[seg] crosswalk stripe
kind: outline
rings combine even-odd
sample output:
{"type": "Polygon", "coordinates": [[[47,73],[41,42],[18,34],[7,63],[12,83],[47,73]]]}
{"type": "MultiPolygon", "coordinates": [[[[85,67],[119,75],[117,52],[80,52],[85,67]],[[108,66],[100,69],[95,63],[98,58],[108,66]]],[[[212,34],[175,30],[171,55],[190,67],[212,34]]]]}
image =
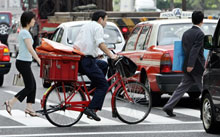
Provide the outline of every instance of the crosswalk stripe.
{"type": "MultiPolygon", "coordinates": [[[[29,116],[25,117],[25,115],[24,111],[18,110],[14,109],[16,110],[12,110],[12,114],[14,115],[10,116],[5,110],[0,110],[0,115],[1,115],[8,118],[20,123],[26,126],[33,127],[53,127],[53,125],[46,119],[39,117],[31,117],[29,116]]],[[[91,125],[95,126],[98,125],[125,125],[125,123],[107,118],[103,117],[100,118],[103,119],[99,122],[96,122],[98,121],[88,119],[86,115],[83,115],[79,123],[76,124],[76,126],[84,125],[83,126],[88,125],[86,126],[91,125]]],[[[145,122],[140,123],[142,124],[146,124],[148,123],[151,124],[166,124],[184,123],[184,121],[182,121],[155,114],[150,113],[146,119],[145,118],[145,122]]],[[[199,110],[187,109],[175,109],[175,112],[191,116],[197,116],[199,112],[199,110]]],[[[111,111],[111,107],[103,107],[103,110],[110,111],[111,111]]],[[[70,117],[71,117],[71,113],[65,113],[65,115],[63,116],[70,117]]],[[[127,112],[126,110],[122,115],[131,116],[126,113],[127,112]]],[[[193,123],[197,122],[195,121],[191,122],[193,123]]],[[[127,108],[126,108],[127,110],[129,109],[127,108]]]]}
{"type": "Polygon", "coordinates": [[[31,117],[29,116],[25,117],[25,115],[24,111],[18,110],[12,110],[12,116],[11,116],[4,110],[0,110],[0,115],[1,115],[8,118],[20,123],[27,126],[32,126],[47,127],[53,127],[53,125],[49,123],[46,119],[38,117],[31,117]]]}
{"type": "MultiPolygon", "coordinates": [[[[10,90],[2,90],[5,92],[9,94],[16,95],[18,93],[10,90]]],[[[35,99],[35,102],[40,103],[41,102],[40,99],[35,99]]]]}
{"type": "MultiPolygon", "coordinates": [[[[49,127],[53,126],[52,124],[47,121],[48,120],[43,118],[37,117],[27,117],[23,116],[25,115],[23,111],[19,110],[12,110],[12,114],[14,114],[15,115],[11,116],[4,110],[0,110],[0,115],[11,119],[27,126],[34,126],[45,127],[49,127]]],[[[77,125],[101,125],[122,125],[125,123],[115,120],[114,118],[113,120],[105,117],[100,117],[102,120],[100,122],[96,122],[98,121],[88,119],[86,115],[83,115],[81,119],[80,120],[81,123],[77,123],[77,125]]],[[[170,123],[180,123],[185,122],[180,120],[170,118],[165,116],[161,116],[156,114],[154,114],[151,112],[145,120],[144,124],[145,123],[159,124],[170,123]]],[[[200,111],[198,110],[186,108],[175,108],[174,111],[174,113],[178,113],[189,116],[199,118],[200,116],[200,111]]],[[[8,90],[4,90],[4,92],[15,95],[17,93],[16,92],[8,90]]],[[[123,113],[123,115],[130,116],[127,112],[129,111],[129,108],[124,108],[125,110],[123,113]]],[[[105,110],[109,112],[112,112],[111,107],[103,107],[103,110],[105,110]]],[[[65,115],[63,116],[72,117],[71,113],[67,114],[66,112],[65,115]]],[[[40,103],[40,99],[36,99],[36,102],[40,103]]],[[[53,104],[54,103],[48,102],[49,104],[53,104]]],[[[162,108],[156,107],[157,109],[161,109],[162,108]]],[[[98,112],[98,115],[101,114],[101,112],[98,112]]],[[[139,112],[142,113],[144,112],[139,112]]]]}
{"type": "Polygon", "coordinates": [[[178,120],[166,117],[154,114],[150,113],[146,119],[144,120],[149,122],[152,123],[176,123],[181,121],[179,120],[178,120]]]}
{"type": "MultiPolygon", "coordinates": [[[[98,122],[94,120],[87,118],[87,116],[85,115],[83,115],[80,120],[80,122],[83,122],[87,124],[88,126],[88,124],[91,125],[98,125],[96,124],[101,125],[120,125],[121,123],[122,122],[118,122],[114,120],[113,120],[103,117],[98,116],[101,118],[101,121],[98,122]]],[[[64,113],[60,113],[58,112],[56,113],[70,118],[73,118],[74,113],[70,113],[73,111],[67,111],[64,113]]]]}
{"type": "Polygon", "coordinates": [[[97,122],[98,121],[88,119],[86,115],[82,115],[84,116],[79,120],[89,124],[96,125],[122,125],[123,123],[122,122],[118,122],[114,120],[113,120],[103,117],[98,116],[101,118],[101,121],[97,122]]]}
{"type": "Polygon", "coordinates": [[[184,114],[185,115],[194,117],[199,118],[200,118],[200,110],[191,109],[187,108],[175,108],[174,111],[176,113],[184,114]]]}
{"type": "MultiPolygon", "coordinates": [[[[145,121],[153,123],[172,123],[170,122],[175,123],[173,122],[177,123],[175,122],[181,122],[178,120],[174,120],[176,119],[169,118],[162,116],[150,113],[146,119],[145,120],[145,121]]],[[[125,110],[122,114],[126,116],[132,116],[127,113],[128,112],[132,110],[128,108],[124,108],[125,110]]],[[[111,111],[111,108],[109,107],[105,107],[102,109],[109,111],[111,111]]],[[[137,113],[144,113],[140,111],[140,112],[137,113]]]]}

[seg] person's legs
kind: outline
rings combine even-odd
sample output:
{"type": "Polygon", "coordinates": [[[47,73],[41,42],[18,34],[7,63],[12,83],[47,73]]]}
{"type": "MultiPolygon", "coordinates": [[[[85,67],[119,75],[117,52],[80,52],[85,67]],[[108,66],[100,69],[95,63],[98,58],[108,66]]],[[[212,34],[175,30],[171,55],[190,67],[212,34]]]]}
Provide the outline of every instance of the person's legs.
{"type": "MultiPolygon", "coordinates": [[[[27,62],[16,60],[16,67],[17,69],[21,74],[23,78],[25,86],[26,87],[19,92],[11,99],[7,101],[6,102],[7,106],[8,104],[7,110],[11,111],[11,109],[16,102],[18,101],[22,102],[26,96],[30,95],[28,94],[34,94],[35,96],[36,92],[36,83],[34,86],[34,83],[32,79],[32,76],[33,74],[31,70],[31,62],[27,62]],[[35,86],[35,90],[33,92],[32,88],[33,90],[35,86]]],[[[35,101],[35,97],[34,95],[34,99],[35,101]]],[[[35,102],[33,101],[32,101],[33,103],[35,102]]]]}
{"type": "MultiPolygon", "coordinates": [[[[104,75],[105,77],[108,69],[108,66],[107,62],[106,62],[102,60],[97,59],[96,61],[95,61],[97,65],[102,71],[104,75]]],[[[90,90],[94,88],[95,88],[94,84],[95,83],[91,82],[89,89],[90,90]]]]}
{"type": "Polygon", "coordinates": [[[32,101],[28,103],[34,103],[35,99],[36,85],[35,80],[33,80],[33,74],[31,68],[31,62],[17,61],[16,62],[16,66],[18,70],[21,74],[23,78],[24,82],[25,88],[23,89],[14,96],[21,102],[26,98],[24,97],[26,97],[31,94],[34,94],[34,100],[32,97],[32,101]]]}
{"type": "Polygon", "coordinates": [[[178,86],[168,101],[163,108],[164,111],[169,113],[169,111],[171,115],[170,115],[171,117],[173,109],[175,106],[179,101],[186,91],[190,90],[189,89],[195,82],[193,78],[193,77],[188,74],[183,73],[185,74],[184,75],[182,81],[178,86]]]}
{"type": "Polygon", "coordinates": [[[96,88],[94,95],[88,107],[88,108],[85,109],[84,113],[89,116],[90,116],[94,119],[98,121],[102,120],[96,115],[95,110],[101,110],[103,104],[107,89],[108,89],[108,83],[106,79],[105,78],[105,74],[104,76],[103,72],[96,63],[96,61],[94,58],[88,57],[84,57],[80,62],[80,71],[86,74],[91,81],[94,85],[96,88]]]}

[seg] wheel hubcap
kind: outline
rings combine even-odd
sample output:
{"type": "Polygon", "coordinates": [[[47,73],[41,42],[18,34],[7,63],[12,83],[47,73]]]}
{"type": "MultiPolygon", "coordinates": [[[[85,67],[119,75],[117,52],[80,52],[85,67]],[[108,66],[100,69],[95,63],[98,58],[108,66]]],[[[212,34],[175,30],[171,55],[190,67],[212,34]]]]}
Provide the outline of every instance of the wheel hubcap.
{"type": "Polygon", "coordinates": [[[211,105],[209,100],[207,99],[206,98],[203,104],[203,115],[202,113],[203,117],[203,122],[206,129],[208,129],[210,127],[211,123],[211,105]]]}
{"type": "Polygon", "coordinates": [[[6,25],[2,24],[1,26],[0,24],[0,34],[4,35],[8,33],[8,31],[9,27],[6,25]]]}

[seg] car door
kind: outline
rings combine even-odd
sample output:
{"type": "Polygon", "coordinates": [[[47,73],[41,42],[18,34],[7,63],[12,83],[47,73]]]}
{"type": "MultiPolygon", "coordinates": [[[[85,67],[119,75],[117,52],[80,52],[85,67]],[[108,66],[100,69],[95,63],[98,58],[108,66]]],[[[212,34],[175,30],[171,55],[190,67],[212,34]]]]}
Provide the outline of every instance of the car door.
{"type": "Polygon", "coordinates": [[[210,88],[209,90],[213,99],[213,103],[217,105],[218,104],[220,108],[220,21],[219,21],[217,26],[216,29],[214,36],[214,45],[216,48],[210,52],[210,58],[208,64],[207,64],[209,72],[209,82],[210,88]]]}

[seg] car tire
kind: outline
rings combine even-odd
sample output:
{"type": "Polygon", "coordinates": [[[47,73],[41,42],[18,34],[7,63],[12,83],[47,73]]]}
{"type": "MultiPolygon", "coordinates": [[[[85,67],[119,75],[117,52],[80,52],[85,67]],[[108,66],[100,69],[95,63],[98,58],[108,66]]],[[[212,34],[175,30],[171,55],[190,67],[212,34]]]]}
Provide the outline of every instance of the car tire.
{"type": "Polygon", "coordinates": [[[0,88],[3,84],[4,80],[4,75],[0,75],[0,88]]]}
{"type": "Polygon", "coordinates": [[[42,80],[42,84],[44,88],[49,88],[51,86],[51,82],[47,81],[46,82],[43,78],[42,80]]]}
{"type": "Polygon", "coordinates": [[[201,93],[202,92],[188,92],[189,97],[192,99],[196,99],[200,97],[201,93]]]}
{"type": "Polygon", "coordinates": [[[161,94],[156,92],[152,92],[148,78],[146,76],[145,84],[144,84],[147,89],[149,89],[150,93],[151,93],[152,101],[152,106],[158,106],[161,102],[161,94]]]}
{"type": "Polygon", "coordinates": [[[220,122],[217,122],[215,118],[216,118],[215,115],[214,105],[211,99],[211,96],[209,94],[205,94],[203,98],[202,99],[202,106],[201,111],[203,126],[206,132],[209,133],[218,133],[220,132],[219,128],[220,130],[220,122]]]}

